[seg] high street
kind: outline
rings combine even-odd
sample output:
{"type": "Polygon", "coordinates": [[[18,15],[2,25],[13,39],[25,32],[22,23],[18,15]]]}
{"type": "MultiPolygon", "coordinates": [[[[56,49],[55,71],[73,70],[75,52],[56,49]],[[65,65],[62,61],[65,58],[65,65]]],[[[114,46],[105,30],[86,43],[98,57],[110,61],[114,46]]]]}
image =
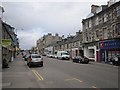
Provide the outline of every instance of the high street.
{"type": "Polygon", "coordinates": [[[52,58],[43,57],[44,62],[44,66],[42,67],[35,67],[29,68],[26,63],[27,62],[23,60],[21,55],[19,55],[14,61],[9,64],[10,68],[3,69],[3,88],[98,88],[96,89],[103,88],[118,88],[118,66],[109,65],[107,64],[90,62],[89,64],[84,64],[74,63],[71,61],[64,60],[60,60],[52,58]]]}

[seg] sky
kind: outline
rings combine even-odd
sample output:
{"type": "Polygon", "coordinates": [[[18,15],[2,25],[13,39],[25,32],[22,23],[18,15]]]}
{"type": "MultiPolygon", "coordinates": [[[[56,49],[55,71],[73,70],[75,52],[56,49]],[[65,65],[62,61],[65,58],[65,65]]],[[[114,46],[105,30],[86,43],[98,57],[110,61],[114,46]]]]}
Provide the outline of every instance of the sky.
{"type": "Polygon", "coordinates": [[[82,19],[85,19],[90,12],[92,3],[93,4],[96,5],[106,5],[108,1],[109,0],[83,0],[85,1],[77,0],[33,0],[35,1],[31,0],[4,0],[3,2],[2,0],[2,5],[5,11],[3,15],[3,17],[4,21],[14,27],[19,39],[20,43],[20,47],[23,49],[29,49],[34,46],[36,46],[36,41],[44,35],[48,34],[46,33],[52,33],[54,36],[56,32],[57,33],[61,36],[64,35],[66,36],[70,34],[71,35],[75,35],[76,32],[80,30],[82,30],[82,19]]]}

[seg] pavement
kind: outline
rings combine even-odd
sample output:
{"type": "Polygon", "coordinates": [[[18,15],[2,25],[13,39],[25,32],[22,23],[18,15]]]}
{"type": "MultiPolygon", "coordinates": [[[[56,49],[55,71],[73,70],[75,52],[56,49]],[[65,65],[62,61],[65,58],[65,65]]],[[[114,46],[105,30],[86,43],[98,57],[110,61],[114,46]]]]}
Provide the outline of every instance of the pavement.
{"type": "Polygon", "coordinates": [[[22,56],[17,56],[16,60],[15,58],[13,62],[9,63],[9,68],[4,68],[2,71],[2,87],[5,88],[31,88],[38,87],[37,83],[34,77],[31,72],[32,71],[29,71],[27,66],[26,65],[23,61],[21,57],[22,56]]]}
{"type": "Polygon", "coordinates": [[[101,88],[108,88],[110,88],[106,90],[118,90],[118,66],[115,66],[107,64],[94,62],[90,62],[89,64],[84,64],[74,63],[71,61],[63,60],[59,60],[51,58],[43,57],[44,65],[43,67],[35,67],[29,68],[26,64],[26,63],[22,58],[20,54],[13,62],[9,63],[9,67],[11,68],[4,68],[2,71],[2,80],[3,88],[27,88],[31,90],[31,88],[88,88],[92,90],[101,90],[101,88]]]}

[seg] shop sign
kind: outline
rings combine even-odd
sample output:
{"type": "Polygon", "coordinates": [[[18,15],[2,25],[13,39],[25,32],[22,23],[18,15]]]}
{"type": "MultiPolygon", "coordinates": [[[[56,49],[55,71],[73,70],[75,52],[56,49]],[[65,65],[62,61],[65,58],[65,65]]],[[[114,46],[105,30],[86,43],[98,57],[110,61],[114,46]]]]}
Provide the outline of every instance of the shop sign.
{"type": "Polygon", "coordinates": [[[12,43],[11,39],[2,39],[2,46],[6,47],[11,45],[12,43]]]}
{"type": "Polygon", "coordinates": [[[109,49],[116,48],[120,48],[120,40],[112,40],[110,41],[104,41],[99,43],[99,47],[102,49],[109,49]]]}

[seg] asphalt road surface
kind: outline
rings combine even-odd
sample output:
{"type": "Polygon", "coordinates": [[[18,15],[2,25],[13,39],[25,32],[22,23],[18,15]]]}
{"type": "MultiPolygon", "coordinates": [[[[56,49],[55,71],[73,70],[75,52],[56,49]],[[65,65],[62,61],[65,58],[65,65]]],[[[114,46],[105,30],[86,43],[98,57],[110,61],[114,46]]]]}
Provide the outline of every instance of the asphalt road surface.
{"type": "Polygon", "coordinates": [[[26,61],[23,60],[21,56],[18,56],[17,59],[10,63],[10,68],[4,69],[2,74],[3,76],[3,88],[97,88],[95,89],[104,88],[118,88],[118,66],[109,65],[107,64],[90,62],[89,64],[84,64],[74,63],[70,60],[60,60],[52,58],[43,57],[44,62],[44,66],[42,67],[34,67],[30,68],[26,65],[26,61]]]}

